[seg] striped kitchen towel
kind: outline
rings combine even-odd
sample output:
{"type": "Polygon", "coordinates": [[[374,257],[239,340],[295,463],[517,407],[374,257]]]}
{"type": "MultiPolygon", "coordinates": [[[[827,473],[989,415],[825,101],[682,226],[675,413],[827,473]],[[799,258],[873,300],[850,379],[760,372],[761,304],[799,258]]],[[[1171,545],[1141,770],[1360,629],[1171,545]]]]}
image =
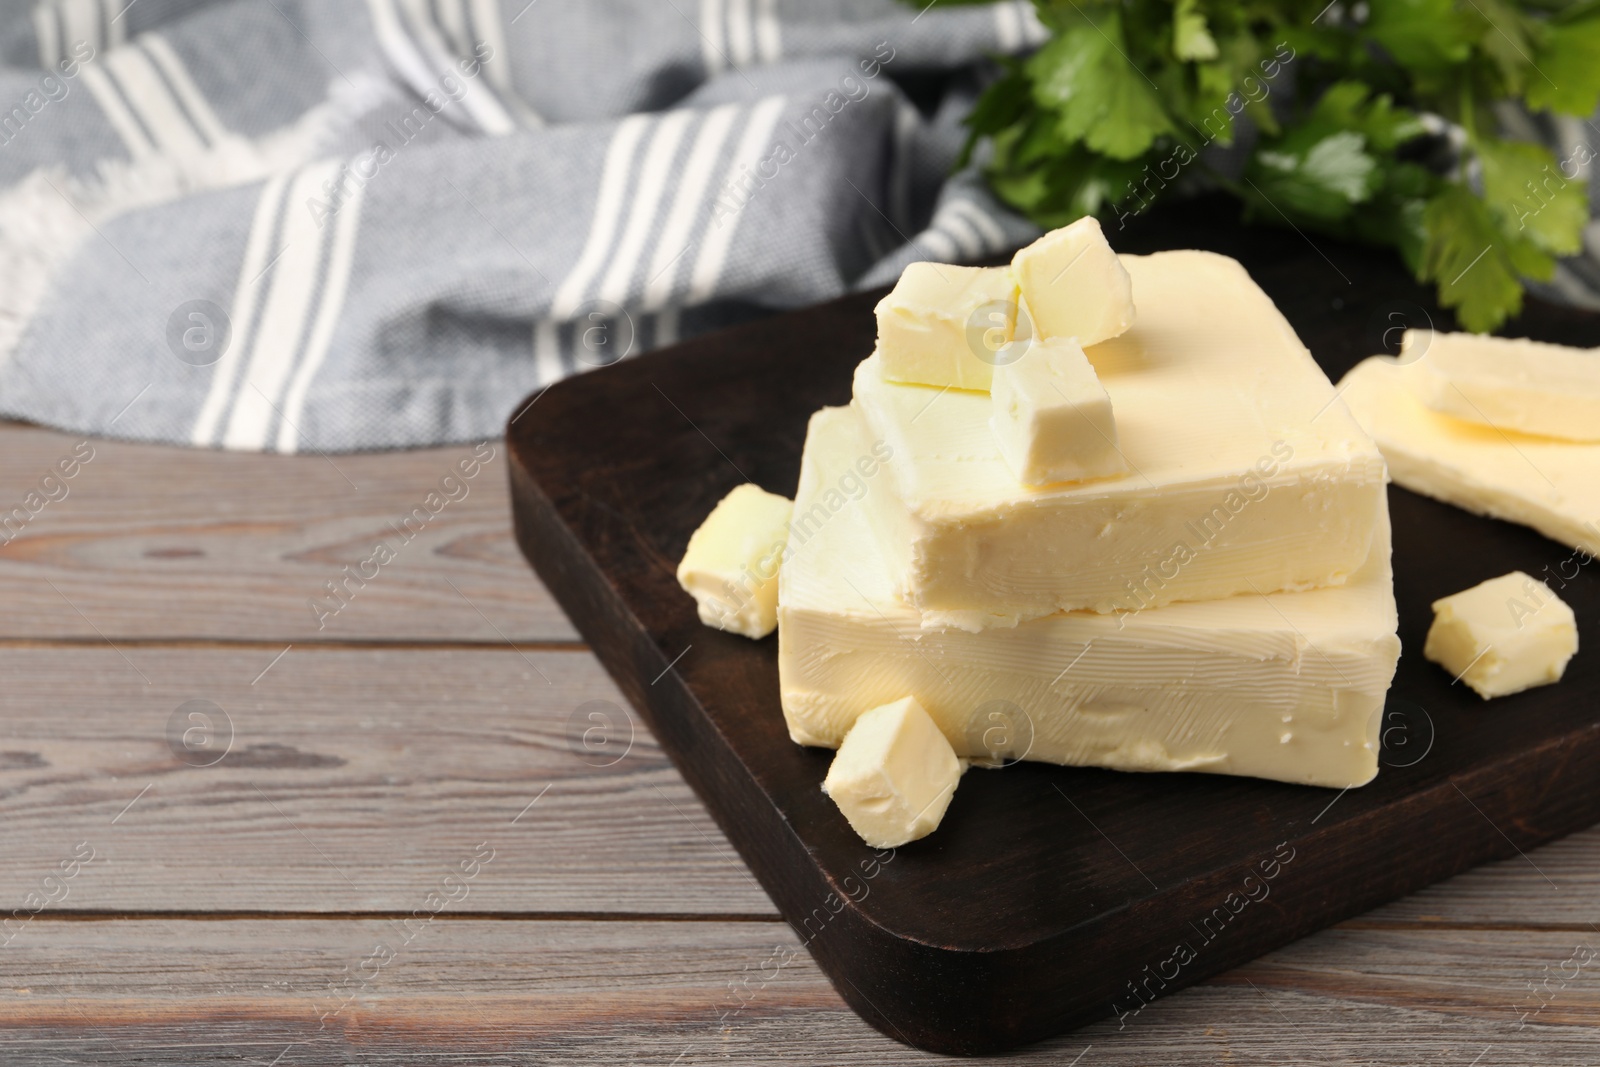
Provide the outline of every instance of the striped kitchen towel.
{"type": "Polygon", "coordinates": [[[1037,232],[986,194],[971,172],[950,173],[965,134],[960,124],[997,55],[1027,51],[1045,37],[1029,2],[916,8],[878,0],[0,0],[0,414],[95,434],[243,450],[332,452],[464,441],[498,434],[521,397],[559,378],[710,329],[892,280],[910,260],[970,261],[1012,248],[1037,232]]]}

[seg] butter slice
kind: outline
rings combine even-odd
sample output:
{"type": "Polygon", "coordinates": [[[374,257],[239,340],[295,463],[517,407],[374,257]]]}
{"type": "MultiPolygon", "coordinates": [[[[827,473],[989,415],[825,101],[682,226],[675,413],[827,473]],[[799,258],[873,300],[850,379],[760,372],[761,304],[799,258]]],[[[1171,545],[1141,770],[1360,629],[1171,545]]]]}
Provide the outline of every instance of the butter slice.
{"type": "MultiPolygon", "coordinates": [[[[1376,774],[1381,710],[1399,657],[1387,510],[1380,500],[1368,557],[1343,586],[1289,594],[1247,595],[1209,603],[1186,603],[1118,616],[1081,612],[1059,614],[1001,631],[918,630],[919,614],[896,599],[891,571],[869,533],[864,500],[846,504],[810,535],[796,529],[780,579],[779,673],[782,703],[791,738],[802,744],[837,747],[864,711],[913,694],[960,756],[988,760],[1007,757],[1135,771],[1194,771],[1251,776],[1337,788],[1364,784],[1376,774]]],[[[835,407],[813,415],[802,461],[796,514],[811,508],[870,445],[857,413],[835,407]]],[[[868,498],[889,488],[881,475],[868,481],[868,498]]]]}
{"type": "Polygon", "coordinates": [[[1121,335],[1134,324],[1133,282],[1093,217],[1084,217],[1065,227],[1050,232],[1015,254],[1011,265],[1026,308],[1031,317],[1034,336],[1046,338],[1075,338],[1085,348],[1121,335]]]}
{"type": "Polygon", "coordinates": [[[1017,361],[997,368],[991,390],[993,412],[990,422],[1002,454],[1022,485],[1037,486],[1122,474],[1128,467],[1116,446],[1117,432],[1111,401],[1080,346],[1074,339],[1034,340],[1017,361]]]}
{"type": "Polygon", "coordinates": [[[787,540],[792,504],[787,498],[766,492],[751,483],[741,484],[726,495],[692,536],[676,574],[680,586],[697,600],[699,617],[704,625],[758,639],[771,633],[776,625],[777,580],[787,540]]]}
{"type": "Polygon", "coordinates": [[[1379,444],[1397,484],[1475,513],[1528,525],[1548,537],[1592,554],[1600,554],[1600,444],[1576,443],[1500,430],[1433,412],[1417,401],[1407,381],[1411,369],[1384,357],[1372,357],[1353,368],[1339,386],[1345,404],[1379,444]]]}
{"type": "Polygon", "coordinates": [[[1433,602],[1435,618],[1427,637],[1423,655],[1466,683],[1485,700],[1558,681],[1579,645],[1574,613],[1546,584],[1518,570],[1433,602]]]}
{"type": "MultiPolygon", "coordinates": [[[[1131,468],[1126,477],[1033,489],[1018,484],[991,430],[991,396],[901,384],[885,379],[877,356],[864,361],[854,377],[854,402],[893,457],[886,462],[895,493],[871,497],[874,523],[900,593],[930,627],[1002,627],[1062,610],[1129,611],[1171,603],[1339,584],[1366,561],[1385,492],[1384,462],[1376,446],[1338,402],[1331,385],[1270,300],[1232,259],[1203,252],[1181,251],[1123,258],[1141,297],[1139,320],[1126,334],[1086,351],[1115,413],[1119,450],[1131,468]]],[[[815,523],[807,509],[796,510],[796,525],[815,523]]]]}
{"type": "Polygon", "coordinates": [[[842,742],[822,786],[863,841],[875,848],[893,848],[924,837],[937,828],[949,804],[963,769],[947,739],[915,698],[909,696],[867,711],[859,716],[842,742]]]}
{"type": "Polygon", "coordinates": [[[1532,341],[1456,333],[1409,330],[1403,335],[1400,362],[1407,364],[1406,383],[1418,400],[1430,410],[1503,430],[1583,442],[1600,441],[1600,352],[1532,341]]]}
{"type": "Polygon", "coordinates": [[[877,304],[878,348],[883,355],[884,373],[893,380],[981,391],[990,389],[994,361],[1006,358],[1002,350],[1012,339],[1017,307],[1016,283],[1007,267],[979,268],[919,262],[907,265],[894,289],[877,304]]]}

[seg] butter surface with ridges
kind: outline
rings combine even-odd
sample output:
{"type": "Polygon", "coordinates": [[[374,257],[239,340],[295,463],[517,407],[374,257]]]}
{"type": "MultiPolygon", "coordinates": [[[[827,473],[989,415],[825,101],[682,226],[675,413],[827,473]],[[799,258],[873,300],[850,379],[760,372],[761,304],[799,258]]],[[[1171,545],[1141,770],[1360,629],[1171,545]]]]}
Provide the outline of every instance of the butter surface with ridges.
{"type": "Polygon", "coordinates": [[[1504,430],[1576,441],[1600,442],[1600,352],[1519,339],[1429,331],[1407,331],[1402,340],[1401,362],[1407,362],[1406,381],[1414,396],[1430,410],[1504,430]]]}
{"type": "MultiPolygon", "coordinates": [[[[964,758],[1008,756],[1134,771],[1198,771],[1244,775],[1339,788],[1366,783],[1376,774],[1380,712],[1399,656],[1386,503],[1380,496],[1368,558],[1344,586],[1316,590],[1176,605],[1118,616],[1085,612],[1063,613],[1008,629],[920,631],[918,613],[897,601],[890,571],[868,531],[867,510],[872,497],[890,489],[884,471],[866,481],[865,499],[849,500],[803,536],[797,532],[780,576],[779,674],[784,712],[791,736],[798,743],[836,747],[861,712],[912,693],[964,758]],[[992,712],[1009,704],[1021,709],[1031,729],[1006,728],[1015,750],[995,751],[992,712]]],[[[872,438],[853,409],[832,407],[812,416],[802,464],[796,514],[806,511],[871,449],[872,438]]]]}
{"type": "Polygon", "coordinates": [[[1379,444],[1397,484],[1472,512],[1528,525],[1546,536],[1594,555],[1600,552],[1600,446],[1508,432],[1434,412],[1423,406],[1411,392],[1406,377],[1410,368],[1376,356],[1354,367],[1339,385],[1345,404],[1379,444]]]}
{"type": "Polygon", "coordinates": [[[979,268],[921,262],[908,264],[893,290],[875,306],[879,349],[883,355],[885,373],[894,380],[987,392],[992,380],[994,353],[1011,339],[1017,307],[1016,283],[1007,267],[979,268]]]}
{"type": "Polygon", "coordinates": [[[923,624],[974,629],[1008,625],[1063,609],[1131,610],[1173,602],[1337,584],[1366,560],[1386,481],[1382,455],[1335,397],[1332,387],[1280,313],[1237,262],[1210,253],[1185,251],[1122,257],[1140,301],[1139,320],[1125,335],[1086,350],[1115,412],[1119,448],[1131,471],[1121,478],[1038,489],[1019,485],[993,437],[989,396],[887,382],[875,356],[856,370],[853,402],[894,454],[888,465],[895,493],[874,498],[873,519],[901,595],[922,613],[923,624]]]}
{"type": "Polygon", "coordinates": [[[1424,655],[1487,700],[1558,681],[1579,645],[1574,613],[1546,584],[1518,570],[1433,602],[1435,617],[1426,640],[1424,655]]]}

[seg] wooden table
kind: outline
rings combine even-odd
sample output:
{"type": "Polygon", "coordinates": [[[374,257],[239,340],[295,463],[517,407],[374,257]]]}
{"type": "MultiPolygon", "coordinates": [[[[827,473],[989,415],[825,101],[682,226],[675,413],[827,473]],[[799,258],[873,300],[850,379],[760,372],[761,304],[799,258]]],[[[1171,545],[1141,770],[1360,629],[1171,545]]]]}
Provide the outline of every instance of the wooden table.
{"type": "MultiPolygon", "coordinates": [[[[473,478],[440,485],[472,448],[330,458],[231,455],[92,441],[93,459],[29,498],[80,438],[35,428],[0,426],[0,514],[17,507],[0,545],[0,910],[0,1063],[215,1064],[697,1063],[902,1064],[937,1060],[877,1034],[848,1011],[519,556],[510,536],[501,444],[473,478]],[[373,561],[380,539],[394,558],[373,561]]],[[[1062,1064],[1584,1064],[1600,1062],[1600,831],[1590,831],[1400,901],[1146,1008],[1123,1029],[1108,1021],[1022,1053],[1015,1062],[1062,1064]]]]}

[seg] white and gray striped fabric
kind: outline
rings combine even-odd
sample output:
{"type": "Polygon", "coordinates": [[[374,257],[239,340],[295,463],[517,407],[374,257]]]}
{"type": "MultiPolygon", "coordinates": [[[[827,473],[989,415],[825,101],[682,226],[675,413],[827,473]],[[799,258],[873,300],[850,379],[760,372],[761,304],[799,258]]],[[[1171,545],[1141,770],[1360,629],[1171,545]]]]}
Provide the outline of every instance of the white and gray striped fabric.
{"type": "MultiPolygon", "coordinates": [[[[916,8],[894,0],[0,0],[0,415],[109,436],[245,450],[343,452],[478,439],[498,432],[520,398],[564,376],[730,323],[892,280],[912,260],[972,261],[1026,242],[1036,229],[995,202],[970,171],[952,176],[966,114],[996,55],[1023,53],[1046,37],[1028,0],[916,8]]],[[[1600,309],[1600,222],[1587,230],[1585,255],[1565,262],[1542,294],[1600,309]]],[[[1566,161],[1580,158],[1600,204],[1599,133],[1579,122],[1548,129],[1521,120],[1566,161]]]]}
{"type": "Polygon", "coordinates": [[[951,177],[966,113],[994,56],[1033,48],[1045,35],[1026,0],[918,11],[889,0],[0,0],[0,414],[96,434],[242,450],[335,452],[469,440],[497,434],[521,397],[565,375],[723,325],[890,280],[912,259],[973,261],[1030,240],[1034,227],[998,206],[969,172],[951,177]]]}

